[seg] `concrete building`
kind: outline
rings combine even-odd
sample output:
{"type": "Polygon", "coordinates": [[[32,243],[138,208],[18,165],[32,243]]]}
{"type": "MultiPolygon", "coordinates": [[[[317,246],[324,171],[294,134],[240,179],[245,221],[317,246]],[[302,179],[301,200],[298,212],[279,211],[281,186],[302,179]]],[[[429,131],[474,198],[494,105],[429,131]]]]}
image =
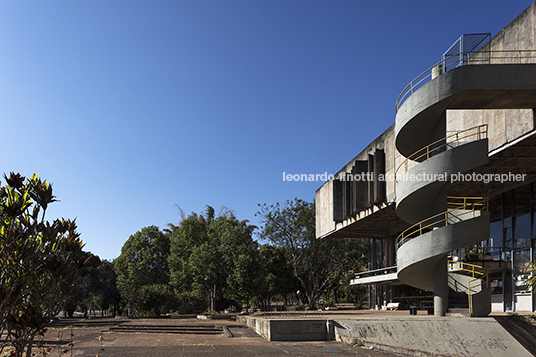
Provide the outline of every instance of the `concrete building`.
{"type": "Polygon", "coordinates": [[[536,294],[527,288],[527,260],[536,260],[536,142],[535,119],[536,96],[536,2],[496,35],[482,34],[464,35],[444,53],[441,61],[427,69],[407,86],[396,101],[396,122],[316,191],[316,238],[361,238],[370,240],[369,271],[357,273],[352,283],[369,286],[369,302],[371,308],[386,306],[390,302],[426,308],[440,316],[448,312],[467,311],[473,316],[485,316],[491,311],[536,311],[536,294]]]}

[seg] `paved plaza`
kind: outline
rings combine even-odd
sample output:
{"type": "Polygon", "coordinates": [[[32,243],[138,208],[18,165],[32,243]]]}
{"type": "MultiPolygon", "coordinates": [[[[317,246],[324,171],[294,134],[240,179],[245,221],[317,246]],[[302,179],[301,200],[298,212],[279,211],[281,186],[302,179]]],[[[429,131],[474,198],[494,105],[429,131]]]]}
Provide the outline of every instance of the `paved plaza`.
{"type": "MultiPolygon", "coordinates": [[[[290,357],[299,356],[323,357],[354,356],[386,357],[398,355],[359,347],[350,347],[341,342],[331,341],[299,342],[266,341],[244,325],[228,320],[201,321],[196,319],[134,319],[124,323],[129,325],[188,326],[219,326],[224,325],[230,333],[212,334],[155,333],[139,332],[119,332],[113,331],[112,325],[100,324],[96,321],[114,320],[95,318],[85,326],[77,324],[73,326],[65,325],[50,328],[46,337],[49,341],[59,339],[68,339],[72,332],[74,347],[72,356],[97,356],[101,357],[148,356],[168,357],[175,356],[219,356],[223,357],[254,356],[286,356],[290,357]],[[102,351],[100,337],[102,335],[102,351]]],[[[53,356],[57,354],[57,346],[49,354],[53,356]]],[[[70,347],[63,345],[62,350],[70,347]]],[[[70,351],[65,355],[70,356],[70,351]]]]}

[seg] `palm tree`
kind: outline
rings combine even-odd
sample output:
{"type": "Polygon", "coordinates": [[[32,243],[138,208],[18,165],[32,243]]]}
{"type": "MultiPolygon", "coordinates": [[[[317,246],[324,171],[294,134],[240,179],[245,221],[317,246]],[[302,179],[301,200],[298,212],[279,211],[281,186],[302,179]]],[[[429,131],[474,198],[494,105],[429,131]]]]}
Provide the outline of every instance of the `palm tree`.
{"type": "Polygon", "coordinates": [[[536,261],[531,261],[527,259],[528,266],[525,267],[525,273],[530,274],[532,275],[527,279],[527,286],[534,289],[536,286],[536,261]]]}

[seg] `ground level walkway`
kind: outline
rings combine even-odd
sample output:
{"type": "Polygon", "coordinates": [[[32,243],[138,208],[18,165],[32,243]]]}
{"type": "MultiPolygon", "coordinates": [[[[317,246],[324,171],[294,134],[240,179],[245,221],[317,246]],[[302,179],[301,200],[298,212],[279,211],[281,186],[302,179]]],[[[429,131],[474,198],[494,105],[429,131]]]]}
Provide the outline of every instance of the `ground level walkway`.
{"type": "Polygon", "coordinates": [[[297,313],[269,313],[239,316],[237,320],[246,324],[266,339],[273,341],[325,340],[334,339],[348,343],[359,341],[365,345],[386,351],[418,356],[476,356],[501,357],[508,355],[519,357],[536,355],[536,324],[534,313],[524,317],[518,314],[496,313],[488,317],[470,317],[458,314],[442,317],[431,315],[426,311],[417,311],[417,315],[411,315],[409,311],[391,311],[361,310],[359,311],[340,311],[297,313]]]}
{"type": "MultiPolygon", "coordinates": [[[[52,324],[45,335],[45,346],[51,346],[50,356],[59,355],[58,351],[64,351],[72,348],[72,356],[126,357],[149,356],[161,357],[192,356],[236,357],[245,356],[255,356],[264,357],[279,356],[296,357],[301,356],[322,357],[357,356],[384,357],[399,356],[395,354],[361,347],[351,347],[341,342],[333,341],[317,341],[301,342],[267,341],[242,324],[228,320],[215,320],[203,321],[195,319],[134,319],[93,318],[89,319],[61,319],[62,324],[52,324]],[[221,333],[215,333],[213,327],[221,329],[221,333]],[[74,347],[69,347],[70,334],[74,347]],[[61,346],[54,342],[63,340],[61,346]],[[182,334],[181,330],[191,332],[182,334]]],[[[71,351],[60,355],[71,356],[71,351]]]]}

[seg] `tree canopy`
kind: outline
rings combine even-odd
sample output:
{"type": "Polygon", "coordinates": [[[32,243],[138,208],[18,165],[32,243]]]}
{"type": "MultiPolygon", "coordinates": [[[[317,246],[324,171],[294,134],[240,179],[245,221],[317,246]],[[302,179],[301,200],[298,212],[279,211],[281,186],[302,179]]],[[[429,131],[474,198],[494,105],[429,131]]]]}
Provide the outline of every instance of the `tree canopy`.
{"type": "Polygon", "coordinates": [[[169,237],[166,235],[155,226],[150,226],[142,229],[129,237],[123,246],[120,255],[114,262],[114,267],[117,274],[117,286],[121,295],[127,302],[131,308],[143,311],[146,304],[143,298],[142,289],[145,285],[161,284],[165,285],[169,283],[169,272],[167,260],[169,255],[170,247],[169,237]]]}
{"type": "Polygon", "coordinates": [[[257,243],[252,239],[253,226],[249,225],[247,221],[240,221],[229,211],[225,211],[216,218],[214,208],[207,206],[204,214],[200,215],[193,213],[182,221],[179,226],[170,225],[171,245],[171,252],[169,260],[170,268],[171,284],[177,293],[206,299],[210,310],[214,310],[216,301],[223,296],[232,299],[249,299],[253,294],[256,270],[257,243]]]}
{"type": "Polygon", "coordinates": [[[52,185],[34,175],[28,179],[18,174],[12,173],[4,176],[7,185],[0,187],[0,314],[2,319],[1,328],[7,337],[9,343],[15,347],[15,356],[22,356],[25,350],[27,356],[31,355],[33,340],[60,310],[71,293],[78,276],[79,270],[85,265],[85,260],[81,254],[83,245],[74,220],[56,219],[51,222],[45,220],[45,214],[49,205],[57,201],[52,190],[52,185]]]}
{"type": "Polygon", "coordinates": [[[260,237],[283,249],[292,267],[296,283],[295,287],[300,299],[309,304],[313,304],[322,296],[337,289],[340,281],[348,270],[356,269],[366,262],[366,242],[356,239],[315,239],[315,208],[313,203],[296,198],[292,201],[288,200],[284,206],[277,204],[268,206],[267,204],[259,205],[260,210],[257,214],[262,224],[260,237]]]}

